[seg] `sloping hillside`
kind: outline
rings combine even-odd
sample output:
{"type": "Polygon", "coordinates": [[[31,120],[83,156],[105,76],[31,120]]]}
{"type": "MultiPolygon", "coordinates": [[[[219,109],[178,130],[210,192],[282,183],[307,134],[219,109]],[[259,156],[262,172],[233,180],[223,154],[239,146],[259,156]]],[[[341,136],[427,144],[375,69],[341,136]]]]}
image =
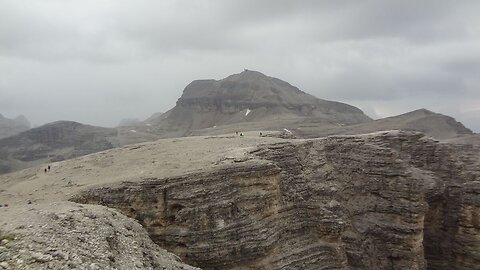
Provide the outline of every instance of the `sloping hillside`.
{"type": "Polygon", "coordinates": [[[452,117],[437,113],[424,109],[421,109],[396,116],[380,119],[366,123],[357,124],[357,125],[329,127],[320,127],[316,125],[306,125],[294,130],[297,135],[304,137],[320,137],[335,134],[358,134],[386,130],[395,130],[418,131],[434,137],[438,139],[450,139],[459,137],[472,135],[473,133],[470,129],[466,128],[462,123],[458,122],[452,117]]]}
{"type": "Polygon", "coordinates": [[[0,173],[3,173],[29,167],[38,164],[62,160],[71,158],[107,149],[114,147],[109,138],[117,136],[117,130],[115,129],[91,126],[69,121],[59,121],[26,131],[16,135],[9,137],[0,140],[0,173]]]}

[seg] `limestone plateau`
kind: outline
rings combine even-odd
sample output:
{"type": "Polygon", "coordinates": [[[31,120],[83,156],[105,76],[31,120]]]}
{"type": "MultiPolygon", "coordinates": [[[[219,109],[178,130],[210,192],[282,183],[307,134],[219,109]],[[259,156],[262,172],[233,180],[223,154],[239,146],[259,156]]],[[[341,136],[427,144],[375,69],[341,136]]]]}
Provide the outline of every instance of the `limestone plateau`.
{"type": "Polygon", "coordinates": [[[441,144],[418,133],[395,132],[356,136],[337,136],[311,140],[287,141],[262,145],[248,153],[252,159],[219,168],[175,177],[159,178],[152,176],[137,182],[126,182],[113,186],[89,189],[75,196],[72,200],[79,203],[100,204],[116,209],[140,222],[146,229],[154,242],[178,255],[186,262],[204,269],[475,269],[480,266],[480,161],[477,148],[441,144]]]}
{"type": "MultiPolygon", "coordinates": [[[[156,113],[144,121],[133,119],[124,119],[117,128],[106,128],[87,125],[71,121],[58,121],[17,133],[2,139],[2,119],[0,115],[0,174],[11,172],[45,163],[59,161],[130,144],[166,138],[200,135],[214,135],[250,131],[284,131],[286,137],[313,138],[343,134],[358,134],[393,129],[423,132],[438,139],[467,143],[480,143],[480,137],[451,117],[422,109],[397,116],[373,121],[359,109],[347,104],[317,98],[284,81],[255,71],[246,70],[238,74],[234,74],[220,80],[196,80],[186,86],[181,97],[173,108],[164,113],[156,113]]],[[[20,116],[17,122],[22,122],[20,116]]]]}
{"type": "Polygon", "coordinates": [[[32,129],[0,140],[0,161],[6,160],[10,166],[25,169],[0,175],[0,269],[216,269],[239,270],[340,269],[344,270],[389,269],[439,270],[444,269],[480,269],[480,141],[478,135],[450,117],[422,109],[390,118],[372,120],[359,109],[349,105],[315,98],[282,81],[251,70],[219,80],[194,81],[187,87],[174,108],[143,121],[116,128],[104,128],[63,121],[32,129]],[[44,171],[46,164],[51,165],[51,170],[44,171]]]}

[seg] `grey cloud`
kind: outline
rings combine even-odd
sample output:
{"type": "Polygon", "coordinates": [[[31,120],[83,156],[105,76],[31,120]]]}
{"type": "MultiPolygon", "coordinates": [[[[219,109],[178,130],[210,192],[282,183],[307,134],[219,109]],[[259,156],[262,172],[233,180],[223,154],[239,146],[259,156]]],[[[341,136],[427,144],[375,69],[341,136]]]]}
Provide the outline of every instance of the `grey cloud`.
{"type": "Polygon", "coordinates": [[[437,63],[440,68],[447,72],[456,74],[466,77],[479,80],[480,68],[480,43],[478,43],[475,50],[468,50],[466,47],[461,54],[456,56],[443,59],[437,63]]]}
{"type": "Polygon", "coordinates": [[[55,0],[33,1],[0,0],[0,113],[11,115],[24,114],[38,124],[64,118],[100,125],[116,125],[121,118],[144,118],[157,111],[165,111],[175,104],[183,89],[191,80],[207,78],[219,79],[248,67],[285,80],[318,97],[349,102],[381,117],[423,107],[456,116],[468,126],[475,126],[475,103],[467,113],[460,110],[471,100],[480,100],[479,82],[480,64],[480,20],[476,12],[480,6],[478,1],[320,1],[238,1],[203,1],[175,0],[167,1],[95,0],[75,1],[55,0]]]}
{"type": "Polygon", "coordinates": [[[349,39],[387,37],[399,37],[416,42],[433,41],[439,39],[446,39],[457,38],[467,36],[455,13],[459,6],[450,1],[422,1],[413,3],[412,1],[368,1],[365,3],[357,1],[355,8],[350,8],[347,12],[348,20],[338,22],[338,26],[335,31],[340,37],[349,39]]]}

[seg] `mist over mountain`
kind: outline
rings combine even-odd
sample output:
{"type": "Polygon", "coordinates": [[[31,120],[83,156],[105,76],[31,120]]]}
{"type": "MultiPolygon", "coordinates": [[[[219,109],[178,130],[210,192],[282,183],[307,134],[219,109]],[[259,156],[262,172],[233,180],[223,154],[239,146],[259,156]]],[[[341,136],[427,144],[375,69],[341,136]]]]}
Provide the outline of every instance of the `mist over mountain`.
{"type": "Polygon", "coordinates": [[[131,126],[139,124],[141,121],[140,119],[136,118],[125,118],[121,120],[117,126],[121,127],[122,126],[131,126]]]}
{"type": "Polygon", "coordinates": [[[4,117],[1,113],[0,116],[0,138],[3,138],[11,136],[19,133],[29,129],[31,126],[30,122],[29,122],[25,116],[21,115],[13,119],[11,119],[4,117]]]}
{"type": "Polygon", "coordinates": [[[349,1],[210,0],[74,1],[0,0],[0,269],[191,270],[480,270],[480,1],[423,0],[419,1],[349,1]]]}
{"type": "Polygon", "coordinates": [[[196,80],[187,85],[174,107],[165,113],[156,113],[145,120],[126,119],[116,128],[98,127],[71,121],[57,121],[0,139],[0,175],[0,209],[7,232],[0,231],[1,247],[6,253],[0,267],[14,265],[14,269],[24,269],[25,263],[33,269],[46,262],[51,269],[71,268],[72,264],[64,257],[83,258],[78,264],[88,262],[91,269],[127,268],[150,269],[270,269],[274,270],[359,269],[474,269],[480,262],[476,248],[480,242],[480,181],[480,137],[452,117],[422,109],[374,121],[353,105],[317,98],[284,81],[255,71],[246,70],[219,80],[196,80]],[[81,236],[94,240],[88,241],[75,235],[81,230],[81,236]],[[20,252],[26,248],[39,252],[20,252]]]}
{"type": "Polygon", "coordinates": [[[317,98],[284,81],[256,71],[246,70],[240,73],[231,75],[221,80],[196,80],[187,85],[174,107],[165,113],[156,113],[143,121],[135,119],[124,119],[117,128],[105,128],[87,125],[69,121],[60,121],[44,125],[15,135],[13,130],[27,129],[27,121],[23,116],[13,120],[2,120],[14,128],[4,129],[12,133],[9,138],[0,139],[0,160],[1,172],[8,172],[44,163],[67,159],[129,144],[156,140],[160,138],[181,137],[195,135],[213,135],[252,131],[276,131],[286,132],[298,138],[312,138],[343,134],[359,134],[387,130],[419,131],[439,139],[462,142],[474,142],[478,140],[475,134],[454,118],[422,109],[396,116],[376,120],[372,120],[358,108],[347,104],[317,98]]]}

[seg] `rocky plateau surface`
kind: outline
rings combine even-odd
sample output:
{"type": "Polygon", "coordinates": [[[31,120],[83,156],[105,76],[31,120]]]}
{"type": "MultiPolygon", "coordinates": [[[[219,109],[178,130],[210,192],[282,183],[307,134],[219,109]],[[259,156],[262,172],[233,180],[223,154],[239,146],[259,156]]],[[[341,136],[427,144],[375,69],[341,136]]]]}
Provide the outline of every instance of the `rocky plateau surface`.
{"type": "MultiPolygon", "coordinates": [[[[480,159],[478,146],[441,143],[420,133],[391,131],[351,136],[337,136],[308,140],[277,140],[247,145],[240,157],[212,160],[213,165],[188,173],[169,176],[153,174],[101,186],[85,188],[71,197],[72,201],[85,204],[99,204],[115,209],[141,223],[154,242],[177,255],[186,263],[205,269],[480,269],[480,159]]],[[[217,140],[212,136],[208,143],[215,145],[217,140]]]]}

